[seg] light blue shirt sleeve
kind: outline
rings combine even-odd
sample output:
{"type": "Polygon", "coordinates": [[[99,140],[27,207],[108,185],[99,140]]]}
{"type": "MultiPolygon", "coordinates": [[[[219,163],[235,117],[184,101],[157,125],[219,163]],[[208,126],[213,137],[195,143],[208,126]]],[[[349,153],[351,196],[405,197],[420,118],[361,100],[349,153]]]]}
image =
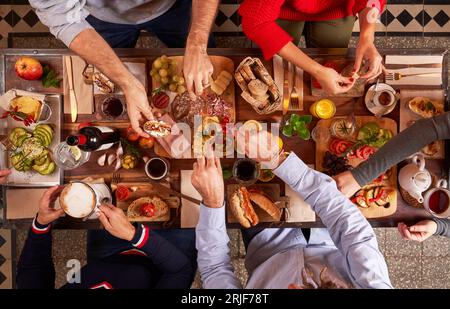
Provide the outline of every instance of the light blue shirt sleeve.
{"type": "Polygon", "coordinates": [[[89,14],[88,10],[85,8],[86,0],[72,1],[74,0],[29,0],[30,4],[35,10],[37,15],[42,23],[48,27],[50,31],[54,36],[62,41],[65,45],[69,47],[71,42],[78,34],[84,30],[93,28],[85,19],[89,14]]]}
{"type": "Polygon", "coordinates": [[[360,288],[392,288],[386,263],[383,256],[379,250],[375,233],[366,219],[352,202],[339,192],[333,179],[324,174],[311,169],[292,152],[288,157],[278,168],[274,170],[274,174],[280,178],[294,190],[300,194],[308,204],[310,204],[327,228],[333,241],[344,257],[347,265],[348,273],[353,285],[360,288]]]}
{"type": "Polygon", "coordinates": [[[196,247],[198,251],[198,255],[197,260],[198,264],[198,268],[204,288],[221,289],[229,288],[231,289],[242,288],[242,285],[235,275],[230,256],[230,251],[228,246],[229,238],[226,230],[225,219],[225,207],[217,208],[211,208],[201,205],[200,210],[199,221],[196,228],[196,247]]]}

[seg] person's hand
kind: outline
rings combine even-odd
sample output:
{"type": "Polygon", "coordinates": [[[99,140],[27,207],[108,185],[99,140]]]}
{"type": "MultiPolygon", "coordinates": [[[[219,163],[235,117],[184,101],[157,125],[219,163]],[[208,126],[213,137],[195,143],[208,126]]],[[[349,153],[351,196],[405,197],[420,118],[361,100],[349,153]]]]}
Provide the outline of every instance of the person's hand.
{"type": "Polygon", "coordinates": [[[4,170],[0,170],[0,184],[2,184],[6,182],[8,176],[11,174],[11,170],[6,169],[4,170]]]}
{"type": "Polygon", "coordinates": [[[382,58],[375,46],[372,38],[360,38],[357,45],[356,52],[356,57],[353,72],[357,72],[360,70],[363,60],[368,61],[369,65],[369,69],[367,73],[359,77],[364,79],[371,80],[379,76],[383,71],[382,58]]]}
{"type": "Polygon", "coordinates": [[[107,231],[112,235],[116,237],[124,240],[131,241],[135,234],[135,228],[128,220],[122,209],[107,204],[103,204],[99,206],[99,219],[102,224],[107,231]]]}
{"type": "Polygon", "coordinates": [[[409,227],[402,222],[398,224],[398,230],[403,239],[412,240],[420,242],[424,241],[430,237],[436,232],[437,228],[437,223],[432,220],[423,220],[409,227]]]}
{"type": "Polygon", "coordinates": [[[192,184],[202,197],[204,206],[211,208],[219,208],[223,206],[224,200],[224,184],[220,159],[211,154],[207,158],[203,157],[198,158],[196,163],[193,166],[193,173],[191,178],[192,184]]]}
{"type": "Polygon", "coordinates": [[[314,76],[320,84],[325,92],[330,95],[334,95],[344,93],[349,91],[354,85],[355,81],[353,77],[345,77],[341,75],[336,71],[334,69],[322,66],[321,68],[314,76]]]}
{"type": "Polygon", "coordinates": [[[361,187],[355,179],[353,175],[350,171],[346,171],[346,172],[341,173],[333,177],[336,182],[338,188],[345,196],[349,198],[354,195],[357,191],[361,189],[361,187]]]}
{"type": "Polygon", "coordinates": [[[249,158],[265,165],[264,168],[271,169],[275,169],[280,163],[280,153],[281,151],[278,140],[279,138],[273,135],[269,132],[265,130],[262,130],[256,133],[252,132],[245,132],[242,126],[238,132],[237,141],[237,145],[239,152],[243,152],[249,158]]]}
{"type": "Polygon", "coordinates": [[[133,130],[141,136],[146,138],[151,137],[141,129],[139,122],[144,119],[144,117],[148,120],[153,120],[154,118],[148,101],[147,94],[144,87],[137,81],[132,83],[132,85],[127,87],[128,88],[123,89],[127,105],[127,109],[130,120],[133,130]]]}
{"type": "Polygon", "coordinates": [[[209,83],[209,79],[213,72],[213,66],[207,53],[206,48],[198,45],[192,44],[187,44],[184,57],[183,66],[183,72],[186,82],[187,90],[194,100],[195,95],[201,95],[204,89],[209,83]]]}
{"type": "Polygon", "coordinates": [[[37,222],[42,225],[47,225],[51,223],[60,217],[64,215],[63,209],[54,209],[54,204],[64,187],[62,186],[55,186],[46,190],[41,198],[39,202],[39,208],[37,218],[37,222]]]}

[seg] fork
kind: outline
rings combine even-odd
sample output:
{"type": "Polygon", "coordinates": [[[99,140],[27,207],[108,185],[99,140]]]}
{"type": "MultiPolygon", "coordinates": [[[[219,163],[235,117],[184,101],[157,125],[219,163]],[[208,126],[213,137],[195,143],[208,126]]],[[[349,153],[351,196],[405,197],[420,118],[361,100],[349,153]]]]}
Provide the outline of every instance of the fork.
{"type": "Polygon", "coordinates": [[[121,182],[121,177],[120,173],[116,172],[115,171],[112,175],[111,185],[116,185],[121,182]]]}
{"type": "Polygon", "coordinates": [[[299,95],[296,87],[294,86],[290,96],[290,105],[289,109],[292,110],[299,110],[299,95]]]}
{"type": "Polygon", "coordinates": [[[1,135],[0,138],[0,143],[4,146],[6,150],[10,150],[16,148],[10,140],[8,136],[6,135],[1,135]]]}
{"type": "Polygon", "coordinates": [[[403,77],[418,76],[434,75],[441,74],[437,72],[419,73],[401,74],[400,73],[388,72],[386,76],[385,77],[386,81],[397,81],[403,78],[403,77]]]}

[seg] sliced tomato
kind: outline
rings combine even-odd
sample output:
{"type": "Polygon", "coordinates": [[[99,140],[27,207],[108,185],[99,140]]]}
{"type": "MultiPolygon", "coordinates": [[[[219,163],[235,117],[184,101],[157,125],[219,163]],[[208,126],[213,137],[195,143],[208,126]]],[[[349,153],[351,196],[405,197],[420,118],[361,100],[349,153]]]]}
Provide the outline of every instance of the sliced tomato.
{"type": "Polygon", "coordinates": [[[375,153],[376,149],[373,147],[367,146],[363,146],[365,147],[362,147],[361,155],[361,159],[366,160],[375,153]]]}
{"type": "Polygon", "coordinates": [[[124,201],[129,197],[130,193],[129,189],[125,186],[118,186],[115,192],[116,198],[119,201],[124,201]]]}
{"type": "Polygon", "coordinates": [[[141,214],[147,217],[151,217],[155,215],[155,205],[151,203],[144,203],[141,208],[141,214]]]}
{"type": "Polygon", "coordinates": [[[353,143],[348,141],[338,139],[334,139],[330,144],[329,148],[331,152],[336,153],[334,154],[340,155],[346,152],[349,148],[353,146],[353,143]]]}

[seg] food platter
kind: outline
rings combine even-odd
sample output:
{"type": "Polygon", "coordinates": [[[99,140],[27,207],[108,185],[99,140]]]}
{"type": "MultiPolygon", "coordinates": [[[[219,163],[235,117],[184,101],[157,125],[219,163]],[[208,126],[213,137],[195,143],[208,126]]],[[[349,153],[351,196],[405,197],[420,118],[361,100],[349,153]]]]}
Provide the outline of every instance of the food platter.
{"type": "MultiPolygon", "coordinates": [[[[358,207],[366,218],[376,218],[388,216],[396,212],[397,206],[397,169],[395,165],[390,170],[385,177],[380,178],[378,182],[370,184],[362,188],[364,194],[369,193],[366,191],[376,187],[392,188],[392,193],[390,196],[389,206],[385,207],[373,205],[365,208],[361,207],[358,207]]],[[[356,116],[356,127],[361,128],[369,123],[376,123],[380,129],[391,131],[394,136],[397,132],[397,125],[394,120],[387,118],[379,118],[372,116],[356,116]]],[[[325,172],[324,163],[324,158],[330,147],[330,142],[332,143],[333,139],[330,141],[325,143],[316,143],[316,170],[323,172],[325,172]]],[[[370,154],[364,154],[360,155],[352,156],[348,159],[348,164],[353,167],[357,166],[365,160],[361,157],[369,158],[370,154]]],[[[339,118],[334,118],[335,119],[320,120],[317,125],[323,127],[330,128],[331,123],[339,118]]],[[[349,140],[350,143],[355,142],[359,130],[356,130],[353,136],[349,140]]],[[[368,192],[371,194],[376,193],[375,192],[368,192]]]]}
{"type": "MultiPolygon", "coordinates": [[[[192,134],[195,134],[199,129],[193,119],[193,115],[200,115],[204,118],[208,117],[212,118],[217,117],[218,119],[217,123],[221,125],[226,117],[226,123],[234,123],[236,118],[235,95],[235,89],[234,80],[231,81],[221,95],[217,95],[208,87],[203,95],[194,102],[192,102],[187,92],[178,95],[169,91],[165,92],[169,94],[170,100],[169,106],[162,112],[167,112],[175,123],[186,123],[190,126],[192,134]],[[191,109],[188,113],[178,112],[183,117],[177,117],[178,109],[174,106],[183,106],[189,104],[191,109]],[[225,112],[221,112],[222,108],[215,109],[209,106],[220,105],[225,101],[228,107],[225,117],[225,112]]],[[[233,75],[234,69],[234,64],[232,60],[228,58],[220,56],[210,56],[214,71],[213,70],[212,81],[217,80],[223,70],[233,75]]],[[[182,73],[183,56],[167,57],[177,64],[175,73],[180,76],[183,76],[182,73]]],[[[171,158],[167,151],[158,143],[156,142],[154,150],[157,155],[164,157],[171,158]]],[[[152,87],[153,91],[162,86],[153,76],[152,81],[152,87]]],[[[194,158],[193,151],[188,151],[183,158],[194,158]]]]}
{"type": "Polygon", "coordinates": [[[117,199],[117,193],[116,196],[116,206],[129,214],[129,207],[135,202],[141,199],[142,200],[147,199],[152,203],[151,199],[160,198],[168,207],[161,213],[155,214],[152,216],[141,215],[137,217],[128,216],[130,221],[149,222],[167,222],[172,218],[176,217],[177,209],[180,205],[180,199],[174,196],[170,196],[167,192],[162,192],[155,187],[148,183],[142,182],[129,182],[125,183],[121,183],[117,184],[116,188],[128,188],[128,195],[126,199],[121,200],[117,199]]]}
{"type": "MultiPolygon", "coordinates": [[[[423,119],[423,117],[411,111],[409,107],[409,102],[415,98],[428,98],[436,102],[440,102],[444,107],[444,102],[445,98],[443,90],[400,90],[400,115],[399,128],[401,132],[418,120],[423,119]]],[[[428,149],[422,149],[420,152],[428,159],[445,159],[445,145],[444,141],[436,141],[429,145],[428,149]]]]}
{"type": "MultiPolygon", "coordinates": [[[[42,139],[50,138],[45,141],[45,149],[49,160],[41,162],[34,160],[29,162],[34,168],[27,169],[23,172],[13,168],[15,162],[23,163],[26,157],[14,162],[13,152],[15,153],[22,148],[14,151],[10,149],[1,152],[0,156],[1,164],[0,169],[7,168],[11,168],[12,173],[8,178],[7,186],[28,187],[37,187],[58,185],[62,183],[63,172],[51,161],[52,151],[60,141],[61,137],[62,101],[62,95],[46,95],[44,100],[51,110],[51,115],[47,121],[25,126],[23,122],[17,121],[10,118],[6,121],[1,122],[1,129],[2,135],[8,135],[12,134],[13,130],[21,131],[22,136],[12,139],[19,140],[28,136],[32,140],[38,137],[40,143],[42,139]],[[47,136],[42,127],[43,125],[47,128],[51,127],[52,132],[47,136]],[[38,164],[42,163],[40,169],[40,173],[36,171],[39,169],[38,164]]],[[[15,156],[16,160],[19,157],[15,156]]]]}

